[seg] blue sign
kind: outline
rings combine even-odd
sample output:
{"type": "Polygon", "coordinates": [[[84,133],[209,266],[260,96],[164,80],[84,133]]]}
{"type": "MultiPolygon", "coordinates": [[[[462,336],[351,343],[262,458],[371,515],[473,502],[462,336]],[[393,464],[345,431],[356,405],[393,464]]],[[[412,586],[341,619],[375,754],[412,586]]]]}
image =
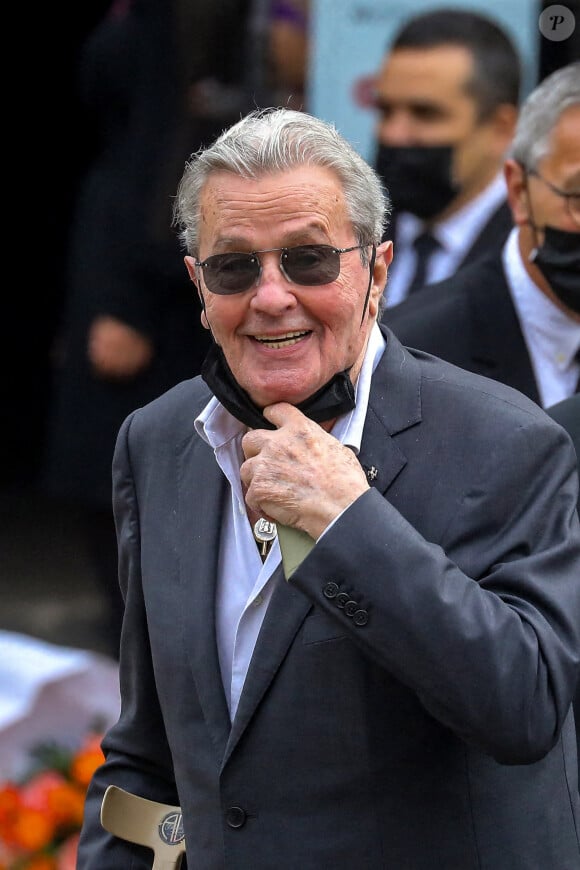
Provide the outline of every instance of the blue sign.
{"type": "Polygon", "coordinates": [[[513,41],[521,56],[523,82],[522,97],[537,85],[539,43],[538,0],[478,0],[436,3],[429,0],[311,0],[310,47],[306,109],[314,115],[335,124],[338,129],[370,163],[374,158],[374,134],[375,114],[372,109],[361,107],[360,91],[369,77],[378,72],[383,58],[395,33],[406,20],[420,12],[443,7],[454,7],[476,11],[498,21],[513,41]]]}

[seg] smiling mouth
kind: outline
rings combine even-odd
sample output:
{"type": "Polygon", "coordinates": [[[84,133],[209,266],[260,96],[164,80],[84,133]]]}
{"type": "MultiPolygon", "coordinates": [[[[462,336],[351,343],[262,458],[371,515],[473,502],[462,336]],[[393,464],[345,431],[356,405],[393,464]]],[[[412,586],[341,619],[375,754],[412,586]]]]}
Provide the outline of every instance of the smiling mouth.
{"type": "Polygon", "coordinates": [[[306,336],[310,334],[309,331],[299,331],[295,332],[291,332],[281,336],[255,336],[255,340],[256,340],[263,345],[270,348],[280,348],[292,346],[297,343],[306,336]]]}

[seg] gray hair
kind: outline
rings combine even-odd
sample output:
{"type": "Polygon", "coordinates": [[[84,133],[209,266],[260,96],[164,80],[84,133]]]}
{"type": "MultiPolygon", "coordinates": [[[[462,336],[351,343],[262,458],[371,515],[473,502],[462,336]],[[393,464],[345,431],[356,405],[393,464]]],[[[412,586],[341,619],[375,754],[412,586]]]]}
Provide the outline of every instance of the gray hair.
{"type": "Polygon", "coordinates": [[[530,94],[524,102],[521,108],[515,134],[508,155],[529,170],[536,169],[539,162],[549,151],[551,134],[563,112],[574,105],[580,104],[580,62],[575,62],[557,70],[543,80],[530,94]]]}
{"type": "Polygon", "coordinates": [[[184,172],[178,187],[173,210],[173,225],[178,228],[180,240],[190,255],[199,256],[200,196],[212,172],[225,171],[247,179],[256,178],[268,173],[287,170],[305,165],[327,167],[335,172],[342,186],[347,210],[358,244],[367,245],[380,243],[387,224],[390,204],[378,175],[332,125],[304,112],[279,108],[253,111],[222,133],[212,145],[193,154],[186,163],[184,172]]]}

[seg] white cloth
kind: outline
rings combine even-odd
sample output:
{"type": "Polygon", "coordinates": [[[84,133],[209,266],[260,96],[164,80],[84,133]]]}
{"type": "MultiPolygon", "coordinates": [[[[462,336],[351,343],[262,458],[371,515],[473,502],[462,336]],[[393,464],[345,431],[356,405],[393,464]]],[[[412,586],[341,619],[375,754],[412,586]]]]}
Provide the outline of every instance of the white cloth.
{"type": "MultiPolygon", "coordinates": [[[[506,186],[502,172],[479,195],[447,219],[431,226],[430,230],[441,246],[430,259],[427,271],[427,283],[443,280],[454,273],[485,225],[506,197],[506,186]]],[[[426,228],[426,224],[414,215],[402,212],[397,219],[393,261],[389,269],[385,297],[387,307],[391,307],[406,299],[408,285],[415,270],[416,256],[413,246],[414,241],[426,228]]]]}
{"type": "Polygon", "coordinates": [[[117,663],[106,657],[92,652],[54,645],[19,633],[0,631],[0,781],[17,778],[26,773],[31,761],[30,752],[40,744],[53,741],[64,748],[75,749],[94,725],[104,729],[115,723],[120,711],[120,700],[117,663]]]}
{"type": "MultiPolygon", "coordinates": [[[[216,610],[216,630],[221,673],[231,717],[233,721],[253,651],[272,591],[271,577],[281,560],[281,556],[278,539],[274,542],[266,560],[262,563],[246,513],[239,471],[243,458],[241,439],[247,428],[233,417],[214,396],[195,421],[196,432],[213,448],[216,460],[230,484],[230,494],[223,517],[219,559],[216,610]]],[[[372,374],[385,348],[385,342],[376,323],[372,329],[363,364],[356,386],[356,409],[337,420],[331,433],[342,443],[347,445],[358,454],[366,415],[372,374]]]]}
{"type": "Polygon", "coordinates": [[[502,254],[504,271],[531,360],[540,396],[540,404],[546,408],[572,395],[580,373],[580,365],[574,359],[580,347],[580,325],[552,302],[532,280],[525,269],[518,243],[518,228],[513,228],[506,242],[502,254]]]}

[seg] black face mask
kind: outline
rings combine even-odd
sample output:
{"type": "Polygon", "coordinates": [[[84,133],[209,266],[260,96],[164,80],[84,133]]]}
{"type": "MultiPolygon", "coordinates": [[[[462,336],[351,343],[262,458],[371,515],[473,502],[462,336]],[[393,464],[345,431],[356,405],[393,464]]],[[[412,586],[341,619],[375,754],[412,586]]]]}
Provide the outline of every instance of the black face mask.
{"type": "MultiPolygon", "coordinates": [[[[202,365],[201,376],[224,407],[237,419],[251,428],[276,429],[275,425],[267,420],[245,390],[241,388],[235,379],[220,347],[214,341],[202,365]]],[[[337,374],[326,384],[311,396],[296,406],[303,413],[312,420],[319,423],[333,419],[352,410],[355,406],[355,397],[354,388],[347,370],[337,374]]]]}
{"type": "Polygon", "coordinates": [[[576,313],[580,313],[580,233],[566,231],[546,225],[544,229],[544,240],[542,245],[533,249],[529,260],[535,264],[544,276],[554,294],[558,297],[565,306],[576,313]]]}
{"type": "Polygon", "coordinates": [[[390,146],[379,144],[376,159],[376,170],[388,192],[394,208],[398,212],[409,212],[424,220],[429,220],[440,214],[459,193],[460,187],[452,181],[453,146],[390,146]]]}

